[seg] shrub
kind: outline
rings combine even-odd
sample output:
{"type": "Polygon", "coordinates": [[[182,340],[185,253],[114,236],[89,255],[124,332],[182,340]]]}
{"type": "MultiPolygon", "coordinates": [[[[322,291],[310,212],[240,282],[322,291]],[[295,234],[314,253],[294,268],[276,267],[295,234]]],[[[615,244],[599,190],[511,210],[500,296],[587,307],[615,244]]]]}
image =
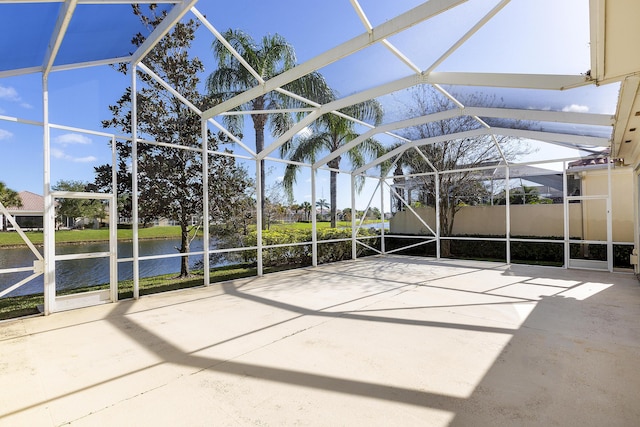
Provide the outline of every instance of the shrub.
{"type": "MultiPolygon", "coordinates": [[[[312,230],[262,230],[262,246],[281,245],[286,245],[273,248],[264,248],[263,253],[263,266],[270,266],[295,265],[306,266],[312,264],[312,230]],[[308,244],[294,245],[294,243],[308,242],[308,244]]],[[[318,264],[350,259],[352,244],[350,240],[348,241],[318,244],[318,264]]],[[[317,240],[351,239],[351,229],[322,229],[317,231],[317,240]]],[[[257,232],[253,231],[245,239],[244,246],[257,246],[257,232]]],[[[367,236],[378,235],[375,231],[361,229],[359,236],[367,236]]],[[[369,251],[358,244],[357,256],[369,255],[369,251]]],[[[254,251],[248,261],[256,262],[256,255],[254,251]]]]}

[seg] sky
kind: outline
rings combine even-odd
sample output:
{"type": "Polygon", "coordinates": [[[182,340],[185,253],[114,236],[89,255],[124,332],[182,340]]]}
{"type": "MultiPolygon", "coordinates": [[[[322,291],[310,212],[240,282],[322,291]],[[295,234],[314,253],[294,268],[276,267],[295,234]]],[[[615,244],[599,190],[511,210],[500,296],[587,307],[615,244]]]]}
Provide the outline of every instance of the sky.
{"type": "MultiPolygon", "coordinates": [[[[580,74],[589,70],[589,41],[588,0],[513,0],[486,25],[435,70],[444,71],[580,74]]],[[[201,2],[195,5],[221,33],[230,27],[243,29],[256,39],[268,34],[280,33],[295,47],[299,64],[337,45],[363,33],[365,28],[348,0],[331,0],[320,2],[236,0],[232,2],[201,2]]],[[[52,123],[101,131],[101,121],[110,118],[108,107],[118,99],[129,84],[129,78],[105,66],[51,73],[49,83],[50,119],[52,123]]],[[[95,47],[109,57],[123,55],[132,49],[127,40],[139,28],[127,5],[109,6],[80,5],[60,52],[57,64],[95,59],[95,47]]],[[[59,4],[0,5],[0,30],[15,37],[0,37],[0,71],[33,63],[40,64],[59,4]],[[19,8],[19,14],[9,13],[7,7],[19,8]]],[[[390,42],[422,69],[426,69],[498,1],[471,1],[390,38],[390,42]]],[[[464,104],[475,91],[494,97],[509,107],[614,114],[619,86],[609,85],[560,92],[473,88],[449,88],[464,104]]],[[[42,127],[0,120],[0,180],[10,188],[43,194],[42,127]]],[[[412,74],[411,70],[382,46],[375,45],[320,70],[332,87],[344,96],[412,74]]],[[[93,166],[112,162],[107,138],[54,128],[51,133],[51,172],[53,184],[59,180],[94,181],[93,166]]],[[[23,76],[0,78],[0,115],[42,122],[41,74],[35,73],[23,76]]],[[[360,5],[374,27],[422,2],[416,0],[361,0],[360,5]]],[[[203,60],[206,69],[202,80],[216,69],[210,46],[215,38],[201,25],[191,52],[203,60]]],[[[379,98],[385,110],[385,123],[402,118],[409,92],[404,91],[379,98]]],[[[534,149],[525,161],[577,154],[550,145],[530,142],[534,149]]],[[[373,206],[381,207],[382,199],[374,191],[377,181],[372,178],[357,199],[357,209],[363,209],[371,198],[373,206]]],[[[293,196],[298,203],[311,200],[310,173],[303,169],[293,196]]],[[[339,177],[338,208],[350,207],[349,176],[339,177]]],[[[320,170],[317,176],[316,198],[329,199],[329,173],[320,170]]],[[[267,161],[267,186],[276,182],[283,176],[284,165],[267,161]]],[[[254,148],[253,131],[247,128],[244,142],[254,148]]],[[[249,170],[255,170],[252,162],[241,161],[249,170]]],[[[381,208],[389,211],[388,197],[381,208]]],[[[382,137],[380,142],[389,143],[394,139],[382,137]]],[[[236,153],[245,154],[240,147],[234,146],[236,153]]],[[[342,169],[352,168],[344,161],[342,169]]]]}

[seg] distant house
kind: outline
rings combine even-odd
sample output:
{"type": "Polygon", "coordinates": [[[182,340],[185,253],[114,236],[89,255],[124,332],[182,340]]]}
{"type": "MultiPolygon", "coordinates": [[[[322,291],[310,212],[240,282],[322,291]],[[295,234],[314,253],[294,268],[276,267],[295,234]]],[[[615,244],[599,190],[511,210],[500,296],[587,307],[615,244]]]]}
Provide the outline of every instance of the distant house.
{"type": "MultiPolygon", "coordinates": [[[[24,229],[43,229],[44,201],[44,197],[40,195],[27,191],[22,191],[18,193],[23,205],[20,207],[8,206],[6,207],[9,212],[15,219],[18,225],[24,229]]],[[[2,231],[14,230],[13,226],[4,215],[0,214],[0,224],[2,231]]]]}

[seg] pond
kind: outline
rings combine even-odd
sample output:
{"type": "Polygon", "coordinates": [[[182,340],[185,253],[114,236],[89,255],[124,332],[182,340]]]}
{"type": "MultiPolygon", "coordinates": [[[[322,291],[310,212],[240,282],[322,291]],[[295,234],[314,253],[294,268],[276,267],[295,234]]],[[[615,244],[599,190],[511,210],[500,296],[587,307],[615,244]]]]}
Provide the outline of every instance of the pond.
{"type": "MultiPolygon", "coordinates": [[[[109,282],[109,262],[108,258],[60,261],[56,261],[56,282],[58,290],[95,285],[109,282]]],[[[180,269],[180,258],[165,258],[153,260],[140,261],[140,277],[149,277],[165,274],[178,273],[180,269]]],[[[0,248],[0,268],[11,268],[31,266],[35,258],[29,248],[0,248]]],[[[139,256],[145,256],[177,253],[176,247],[180,246],[180,239],[163,239],[159,240],[139,240],[139,256]]],[[[108,251],[108,242],[76,244],[56,246],[56,255],[108,251]]],[[[6,295],[11,296],[42,293],[44,286],[42,275],[6,295]]],[[[6,289],[24,278],[29,277],[29,272],[0,274],[0,291],[6,289]]],[[[127,280],[133,278],[133,262],[118,262],[118,280],[127,280]]],[[[126,242],[118,242],[117,250],[119,259],[132,258],[133,243],[126,242]]],[[[190,250],[196,252],[203,250],[202,239],[196,239],[191,243],[190,250]]],[[[191,268],[204,259],[202,255],[189,256],[189,261],[191,268]]],[[[215,265],[224,265],[225,261],[220,261],[215,265]]]]}

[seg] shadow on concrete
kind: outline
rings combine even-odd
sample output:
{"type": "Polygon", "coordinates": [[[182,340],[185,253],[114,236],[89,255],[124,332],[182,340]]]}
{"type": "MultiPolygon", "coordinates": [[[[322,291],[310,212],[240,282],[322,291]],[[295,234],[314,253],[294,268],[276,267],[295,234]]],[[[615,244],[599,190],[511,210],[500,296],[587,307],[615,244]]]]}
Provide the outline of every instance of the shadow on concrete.
{"type": "MultiPolygon", "coordinates": [[[[238,285],[231,282],[221,284],[222,293],[204,298],[215,298],[225,295],[292,313],[291,317],[239,335],[186,352],[128,315],[133,304],[128,302],[115,304],[112,311],[104,318],[136,344],[157,355],[159,362],[68,393],[75,394],[168,363],[205,370],[322,390],[447,411],[455,414],[451,426],[572,425],[634,425],[640,417],[640,308],[640,289],[633,280],[623,281],[581,301],[560,296],[543,297],[518,329],[505,328],[369,315],[362,311],[326,311],[357,300],[416,285],[398,280],[397,286],[319,309],[312,309],[255,294],[245,281],[238,285]],[[510,335],[511,339],[469,397],[460,397],[376,383],[196,355],[200,351],[248,336],[302,317],[314,317],[411,326],[443,328],[510,335]]],[[[64,396],[58,396],[21,409],[15,413],[48,403],[64,396]]],[[[194,297],[162,308],[192,302],[194,297]]],[[[432,309],[439,306],[416,307],[410,310],[432,309]]],[[[531,302],[514,298],[513,302],[531,302]]],[[[252,290],[269,288],[261,285],[252,290]]],[[[549,272],[548,278],[559,277],[549,272]]],[[[579,279],[576,286],[585,283],[579,279]]]]}

